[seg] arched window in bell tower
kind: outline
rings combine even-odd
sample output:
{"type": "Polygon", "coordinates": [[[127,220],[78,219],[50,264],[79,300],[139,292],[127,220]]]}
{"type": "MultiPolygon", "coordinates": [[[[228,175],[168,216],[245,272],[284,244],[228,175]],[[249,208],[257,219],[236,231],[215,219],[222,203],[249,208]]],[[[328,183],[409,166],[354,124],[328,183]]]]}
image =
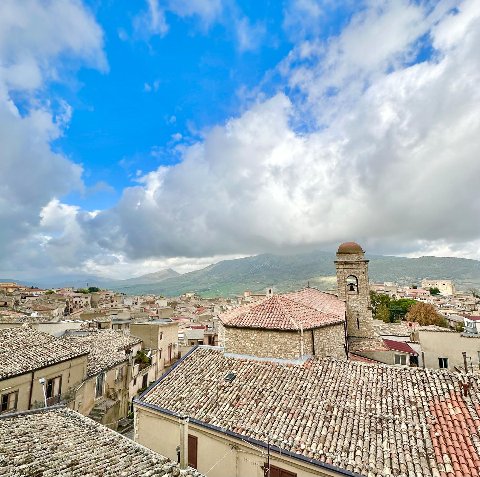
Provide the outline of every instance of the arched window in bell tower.
{"type": "Polygon", "coordinates": [[[346,285],[347,293],[350,294],[358,294],[358,278],[353,275],[349,275],[346,279],[346,285]]]}

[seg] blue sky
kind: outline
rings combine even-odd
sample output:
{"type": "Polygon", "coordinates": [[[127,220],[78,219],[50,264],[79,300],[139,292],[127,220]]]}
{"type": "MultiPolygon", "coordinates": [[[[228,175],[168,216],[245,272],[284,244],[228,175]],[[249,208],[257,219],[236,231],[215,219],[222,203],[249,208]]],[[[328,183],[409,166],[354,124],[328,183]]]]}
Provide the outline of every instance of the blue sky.
{"type": "Polygon", "coordinates": [[[480,114],[480,3],[476,0],[286,0],[282,1],[180,0],[94,1],[90,0],[0,1],[0,138],[1,144],[0,220],[7,225],[0,230],[0,270],[4,276],[31,277],[43,274],[92,273],[123,278],[170,267],[184,272],[222,259],[266,252],[299,251],[314,247],[333,251],[340,241],[357,240],[371,253],[480,257],[480,219],[477,179],[480,175],[480,114]]]}
{"type": "MultiPolygon", "coordinates": [[[[169,30],[164,36],[156,35],[143,37],[134,30],[133,22],[139,11],[132,10],[132,6],[141,6],[139,2],[95,2],[88,4],[105,34],[105,50],[109,67],[107,73],[84,68],[79,72],[74,85],[52,85],[51,92],[67,99],[74,109],[71,121],[63,136],[54,145],[85,168],[84,177],[87,187],[93,187],[100,182],[113,187],[93,193],[71,195],[65,201],[91,209],[105,208],[115,203],[124,187],[132,184],[140,170],[144,173],[155,169],[162,164],[172,164],[179,160],[175,147],[179,142],[186,143],[197,140],[204,130],[222,122],[242,111],[242,91],[254,89],[291,49],[292,43],[282,26],[283,11],[279,2],[243,2],[236,7],[236,15],[245,15],[251,24],[260,23],[264,29],[259,44],[244,52],[238,45],[235,30],[226,18],[205,27],[197,16],[183,18],[173,14],[166,14],[169,30]]],[[[267,91],[283,85],[273,82],[264,86],[267,91]]]]}

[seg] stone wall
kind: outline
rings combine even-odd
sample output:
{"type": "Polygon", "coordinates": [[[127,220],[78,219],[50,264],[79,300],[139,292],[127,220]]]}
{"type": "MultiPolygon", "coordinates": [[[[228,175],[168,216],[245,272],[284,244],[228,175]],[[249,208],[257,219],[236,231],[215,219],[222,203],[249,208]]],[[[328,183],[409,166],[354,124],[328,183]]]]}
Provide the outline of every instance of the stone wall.
{"type": "MultiPolygon", "coordinates": [[[[301,357],[301,331],[287,331],[226,327],[220,324],[219,329],[220,346],[224,346],[226,352],[264,357],[292,359],[301,357]]],[[[340,358],[345,358],[345,348],[344,325],[342,323],[312,330],[304,330],[303,335],[303,355],[316,355],[321,357],[330,356],[340,358]]]]}
{"type": "Polygon", "coordinates": [[[340,323],[338,324],[316,329],[308,332],[311,336],[312,331],[314,335],[315,356],[325,357],[328,356],[342,359],[346,359],[345,346],[345,336],[344,323],[340,323]]]}
{"type": "Polygon", "coordinates": [[[243,328],[225,327],[224,336],[224,343],[225,351],[230,353],[250,355],[260,357],[267,357],[289,359],[295,359],[301,356],[300,339],[300,331],[285,331],[243,328]]]}
{"type": "Polygon", "coordinates": [[[364,253],[350,254],[343,254],[337,253],[337,260],[335,261],[337,272],[337,277],[338,297],[342,300],[346,301],[347,307],[347,313],[348,335],[352,337],[364,337],[368,338],[374,336],[373,323],[369,292],[368,265],[368,260],[364,260],[364,253]],[[357,279],[356,291],[350,291],[348,287],[348,279],[351,275],[357,279]]]}

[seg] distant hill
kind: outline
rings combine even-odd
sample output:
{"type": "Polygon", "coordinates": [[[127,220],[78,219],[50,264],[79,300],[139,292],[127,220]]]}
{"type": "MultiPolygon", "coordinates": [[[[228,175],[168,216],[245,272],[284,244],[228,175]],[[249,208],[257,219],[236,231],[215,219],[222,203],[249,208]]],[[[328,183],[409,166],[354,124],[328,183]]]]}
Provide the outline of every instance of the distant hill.
{"type": "Polygon", "coordinates": [[[109,282],[112,288],[117,289],[137,285],[150,285],[158,283],[170,278],[179,276],[181,274],[170,268],[159,271],[128,279],[113,281],[109,282]]]}
{"type": "MultiPolygon", "coordinates": [[[[230,296],[242,293],[246,290],[261,291],[269,287],[281,292],[300,288],[306,285],[316,286],[322,289],[331,289],[336,287],[335,274],[335,254],[321,251],[313,251],[305,253],[289,255],[264,254],[240,259],[222,261],[199,270],[165,279],[158,283],[148,285],[132,284],[115,288],[127,294],[153,293],[168,296],[176,296],[192,290],[205,297],[221,296],[230,296]]],[[[401,284],[419,284],[423,278],[452,279],[460,290],[472,287],[480,287],[480,261],[457,258],[428,257],[412,258],[385,256],[369,256],[370,261],[369,272],[370,280],[378,282],[391,281],[401,284]]]]}
{"type": "Polygon", "coordinates": [[[66,287],[83,288],[89,286],[96,286],[104,289],[121,290],[126,287],[135,286],[151,286],[159,283],[169,278],[179,276],[179,273],[171,268],[123,280],[118,280],[92,275],[71,275],[47,276],[36,279],[13,279],[7,281],[14,281],[18,283],[44,288],[55,288],[66,287]]]}
{"type": "MultiPolygon", "coordinates": [[[[168,296],[174,296],[193,291],[205,297],[222,296],[231,296],[242,293],[246,290],[262,291],[269,287],[273,287],[275,291],[283,292],[304,287],[308,283],[321,289],[332,289],[336,288],[334,253],[316,251],[287,255],[264,254],[240,259],[222,261],[199,270],[180,275],[172,269],[168,269],[124,280],[115,280],[85,275],[46,277],[36,280],[11,280],[21,283],[47,288],[65,286],[83,287],[87,285],[116,290],[128,294],[154,294],[168,296]]],[[[454,280],[458,289],[480,288],[480,261],[458,258],[424,257],[412,258],[370,255],[369,280],[377,282],[391,281],[401,284],[419,284],[423,278],[454,280]]]]}

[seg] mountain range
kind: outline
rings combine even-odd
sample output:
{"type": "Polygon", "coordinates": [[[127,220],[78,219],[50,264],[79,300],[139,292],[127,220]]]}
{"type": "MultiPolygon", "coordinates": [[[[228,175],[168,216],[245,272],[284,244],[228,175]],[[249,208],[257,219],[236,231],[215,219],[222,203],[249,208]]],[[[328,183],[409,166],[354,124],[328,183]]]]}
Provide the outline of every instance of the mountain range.
{"type": "MultiPolygon", "coordinates": [[[[80,276],[62,277],[62,283],[58,283],[61,278],[37,280],[35,285],[45,287],[66,285],[75,286],[99,286],[132,295],[141,294],[154,294],[168,296],[177,296],[186,292],[196,292],[204,297],[229,296],[243,293],[245,290],[262,291],[269,287],[279,292],[297,289],[309,285],[324,289],[335,289],[335,257],[333,253],[316,250],[308,252],[286,255],[264,254],[239,259],[222,261],[202,269],[180,275],[172,269],[168,269],[125,280],[110,280],[93,276],[80,276]]],[[[405,285],[419,284],[423,278],[440,279],[453,279],[458,289],[480,288],[480,261],[468,259],[430,256],[415,258],[370,255],[369,274],[370,280],[376,282],[390,281],[405,285]]]]}

